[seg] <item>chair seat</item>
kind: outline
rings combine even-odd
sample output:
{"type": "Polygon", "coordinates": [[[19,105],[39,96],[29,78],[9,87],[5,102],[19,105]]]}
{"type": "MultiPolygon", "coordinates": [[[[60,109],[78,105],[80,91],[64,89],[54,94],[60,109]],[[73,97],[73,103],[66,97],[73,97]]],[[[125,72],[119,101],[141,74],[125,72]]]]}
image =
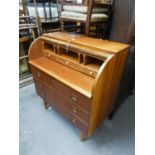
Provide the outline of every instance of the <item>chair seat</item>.
{"type": "MultiPolygon", "coordinates": [[[[50,1],[52,0],[36,0],[36,3],[47,3],[52,2],[56,3],[56,0],[50,1]]],[[[32,1],[32,2],[33,2],[34,1],[32,1]]],[[[30,1],[31,1],[31,0],[30,0],[30,1]]]]}
{"type": "MultiPolygon", "coordinates": [[[[81,13],[85,13],[85,15],[88,11],[88,7],[87,6],[83,6],[71,5],[73,6],[69,5],[64,5],[63,8],[64,11],[67,11],[81,13]]],[[[104,13],[108,12],[108,9],[106,8],[93,8],[92,12],[95,13],[104,13]]]]}
{"type": "MultiPolygon", "coordinates": [[[[64,18],[70,19],[84,21],[86,21],[87,15],[87,14],[75,12],[67,11],[62,11],[61,14],[61,18],[66,19],[64,18]]],[[[91,17],[91,22],[96,22],[107,21],[108,19],[108,15],[107,15],[103,13],[99,14],[93,13],[91,17]]]]}
{"type": "Polygon", "coordinates": [[[59,21],[58,18],[53,18],[52,20],[50,19],[45,20],[47,19],[41,19],[41,23],[55,23],[59,21]]]}

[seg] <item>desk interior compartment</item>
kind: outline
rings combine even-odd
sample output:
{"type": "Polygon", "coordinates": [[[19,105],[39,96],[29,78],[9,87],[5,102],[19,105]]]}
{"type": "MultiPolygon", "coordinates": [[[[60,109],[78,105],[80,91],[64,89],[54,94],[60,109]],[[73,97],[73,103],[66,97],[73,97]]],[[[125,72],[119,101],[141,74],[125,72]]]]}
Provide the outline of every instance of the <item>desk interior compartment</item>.
{"type": "Polygon", "coordinates": [[[70,60],[74,62],[78,62],[77,63],[81,60],[82,61],[80,58],[80,56],[78,52],[63,48],[64,47],[59,47],[59,55],[64,58],[68,60],[70,60]]]}
{"type": "Polygon", "coordinates": [[[55,53],[55,46],[53,44],[46,42],[44,42],[43,45],[44,50],[45,50],[51,53],[51,52],[54,53],[55,53]]]}
{"type": "Polygon", "coordinates": [[[105,61],[91,56],[85,55],[84,58],[84,65],[89,68],[93,70],[98,71],[101,66],[104,62],[105,61]]]}

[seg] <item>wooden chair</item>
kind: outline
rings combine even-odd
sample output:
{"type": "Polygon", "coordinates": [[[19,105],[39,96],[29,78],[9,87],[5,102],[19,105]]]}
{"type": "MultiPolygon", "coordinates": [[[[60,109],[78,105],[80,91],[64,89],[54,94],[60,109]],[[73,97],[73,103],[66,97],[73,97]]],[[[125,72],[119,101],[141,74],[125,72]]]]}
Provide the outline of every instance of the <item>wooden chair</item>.
{"type": "Polygon", "coordinates": [[[57,27],[58,28],[59,26],[59,17],[53,17],[51,9],[52,4],[57,4],[57,0],[34,0],[35,11],[39,27],[41,33],[55,31],[57,27]],[[43,10],[43,16],[42,18],[39,14],[38,8],[38,4],[39,5],[42,4],[43,10]],[[47,7],[48,4],[48,9],[47,7]]]}
{"type": "Polygon", "coordinates": [[[19,15],[29,15],[28,12],[28,10],[26,6],[26,0],[22,0],[22,9],[19,9],[19,15]]]}
{"type": "MultiPolygon", "coordinates": [[[[104,0],[105,1],[91,0],[82,0],[82,2],[80,4],[75,2],[77,0],[59,0],[59,2],[61,6],[60,15],[61,31],[64,31],[64,26],[65,22],[69,21],[81,23],[83,26],[84,24],[84,33],[87,35],[91,34],[89,33],[95,30],[91,30],[90,27],[94,26],[96,27],[95,31],[99,30],[99,31],[104,29],[108,23],[111,17],[111,10],[113,2],[113,0],[109,0],[108,2],[104,0]],[[69,15],[70,12],[70,17],[69,15]],[[80,16],[82,17],[77,17],[80,16]],[[75,14],[75,18],[74,16],[75,14]],[[72,8],[74,9],[71,9],[72,8]],[[74,10],[76,11],[73,11],[74,10]],[[98,13],[99,12],[101,13],[98,13]]],[[[102,33],[100,32],[99,32],[100,34],[102,33]]]]}
{"type": "Polygon", "coordinates": [[[31,74],[28,62],[28,49],[33,40],[38,37],[40,33],[39,33],[37,21],[35,17],[27,15],[29,14],[28,11],[26,4],[26,0],[22,0],[22,7],[23,8],[19,9],[19,73],[20,87],[25,85],[27,82],[27,84],[32,82],[32,80],[28,79],[27,80],[25,79],[31,76],[31,74]]]}

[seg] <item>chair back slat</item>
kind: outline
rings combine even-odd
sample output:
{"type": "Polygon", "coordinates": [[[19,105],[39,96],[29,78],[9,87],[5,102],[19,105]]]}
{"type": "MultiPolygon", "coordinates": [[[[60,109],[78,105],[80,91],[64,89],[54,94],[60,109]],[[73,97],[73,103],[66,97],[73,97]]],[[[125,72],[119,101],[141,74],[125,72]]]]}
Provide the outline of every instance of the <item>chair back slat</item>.
{"type": "Polygon", "coordinates": [[[49,9],[49,15],[50,19],[52,19],[52,15],[51,6],[51,2],[48,3],[49,9]]]}
{"type": "Polygon", "coordinates": [[[47,20],[47,16],[45,3],[44,2],[42,3],[43,7],[45,20],[47,20]]]}
{"type": "MultiPolygon", "coordinates": [[[[52,11],[52,4],[58,4],[57,1],[59,0],[33,0],[34,2],[35,7],[35,11],[39,27],[40,31],[42,32],[40,33],[48,32],[48,31],[53,29],[53,30],[58,28],[55,28],[59,26],[59,16],[57,17],[53,17],[52,14],[53,16],[52,11]],[[40,6],[41,4],[41,8],[40,10],[40,6]],[[40,11],[42,11],[41,13],[40,15],[40,11]],[[38,4],[39,2],[39,6],[38,4]],[[43,17],[42,15],[43,13],[43,17]]],[[[55,8],[58,9],[58,6],[55,8]]]]}

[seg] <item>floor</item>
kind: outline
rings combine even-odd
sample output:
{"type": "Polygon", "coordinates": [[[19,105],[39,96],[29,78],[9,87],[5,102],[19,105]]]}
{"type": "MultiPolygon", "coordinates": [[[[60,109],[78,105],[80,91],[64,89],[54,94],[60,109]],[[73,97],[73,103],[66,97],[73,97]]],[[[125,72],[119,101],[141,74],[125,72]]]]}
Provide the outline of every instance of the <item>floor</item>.
{"type": "Polygon", "coordinates": [[[20,155],[134,155],[135,149],[135,125],[134,97],[133,95],[128,98],[123,105],[119,110],[114,117],[112,121],[106,120],[92,137],[83,142],[80,141],[79,136],[79,130],[74,127],[66,120],[57,113],[53,109],[49,110],[45,110],[42,99],[36,95],[35,91],[34,84],[32,84],[27,86],[20,89],[20,140],[20,155]]]}

